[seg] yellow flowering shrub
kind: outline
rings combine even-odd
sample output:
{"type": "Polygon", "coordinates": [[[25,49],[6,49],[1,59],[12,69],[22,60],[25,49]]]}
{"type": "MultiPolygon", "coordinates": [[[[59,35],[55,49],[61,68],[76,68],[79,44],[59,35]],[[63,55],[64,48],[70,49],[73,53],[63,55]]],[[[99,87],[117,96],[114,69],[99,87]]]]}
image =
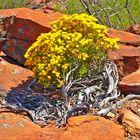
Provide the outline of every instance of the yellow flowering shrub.
{"type": "Polygon", "coordinates": [[[26,65],[34,72],[34,76],[38,82],[47,87],[54,85],[60,88],[65,82],[66,75],[70,70],[74,68],[76,63],[78,64],[78,68],[75,73],[75,78],[86,76],[90,73],[92,74],[91,70],[96,68],[99,70],[101,64],[106,58],[109,50],[120,48],[117,44],[118,39],[112,39],[106,36],[107,31],[106,27],[97,23],[97,19],[93,17],[86,14],[74,14],[71,16],[66,16],[62,17],[58,20],[51,23],[52,31],[48,33],[42,33],[27,51],[25,55],[26,61],[26,65]]]}

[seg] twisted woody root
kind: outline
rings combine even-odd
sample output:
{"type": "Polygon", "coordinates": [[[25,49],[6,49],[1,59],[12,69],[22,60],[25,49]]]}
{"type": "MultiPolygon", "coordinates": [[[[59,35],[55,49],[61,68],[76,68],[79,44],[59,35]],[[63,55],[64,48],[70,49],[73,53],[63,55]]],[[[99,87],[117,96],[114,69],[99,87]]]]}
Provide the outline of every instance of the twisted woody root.
{"type": "Polygon", "coordinates": [[[40,121],[44,122],[45,125],[51,122],[55,122],[56,123],[58,127],[66,124],[67,119],[73,116],[91,114],[95,114],[100,116],[104,116],[106,115],[112,110],[116,109],[129,100],[136,99],[140,99],[140,95],[134,95],[136,94],[129,95],[124,98],[120,100],[119,99],[120,94],[117,88],[118,80],[118,74],[116,66],[113,62],[108,61],[105,65],[103,71],[99,73],[94,77],[87,77],[84,79],[79,79],[73,80],[69,77],[72,77],[72,73],[77,69],[78,65],[67,74],[67,84],[62,87],[62,89],[58,89],[62,92],[62,97],[58,99],[55,99],[50,97],[51,93],[45,96],[41,93],[35,93],[32,88],[33,85],[34,87],[35,81],[33,81],[30,85],[29,83],[28,91],[23,90],[25,91],[14,92],[10,95],[4,98],[3,103],[2,102],[1,108],[5,108],[5,107],[13,111],[18,113],[21,112],[26,112],[32,121],[36,123],[40,121]]]}

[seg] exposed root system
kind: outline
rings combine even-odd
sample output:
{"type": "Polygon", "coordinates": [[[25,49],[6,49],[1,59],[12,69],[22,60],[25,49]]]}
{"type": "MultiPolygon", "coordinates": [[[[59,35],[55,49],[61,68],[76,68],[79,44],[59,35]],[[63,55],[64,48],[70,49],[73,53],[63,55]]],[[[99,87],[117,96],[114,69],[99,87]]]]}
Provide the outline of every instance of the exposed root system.
{"type": "Polygon", "coordinates": [[[51,122],[55,122],[59,128],[59,126],[61,126],[65,125],[68,118],[72,116],[91,114],[102,116],[103,116],[107,115],[110,111],[116,109],[127,101],[133,99],[139,99],[140,95],[129,95],[122,99],[119,99],[120,94],[118,89],[117,86],[119,79],[116,65],[113,62],[107,61],[104,67],[103,71],[102,71],[95,76],[91,76],[81,79],[82,78],[77,79],[73,79],[73,72],[77,70],[78,65],[68,73],[66,79],[66,84],[61,88],[63,89],[55,89],[52,93],[46,89],[44,91],[49,93],[45,94],[39,93],[34,92],[33,87],[35,83],[35,79],[32,83],[29,84],[28,89],[27,91],[20,91],[11,93],[11,94],[4,99],[1,107],[5,107],[17,112],[26,112],[33,122],[44,122],[45,125],[51,122]],[[53,99],[52,94],[59,91],[62,95],[60,98],[54,98],[53,99]]]}

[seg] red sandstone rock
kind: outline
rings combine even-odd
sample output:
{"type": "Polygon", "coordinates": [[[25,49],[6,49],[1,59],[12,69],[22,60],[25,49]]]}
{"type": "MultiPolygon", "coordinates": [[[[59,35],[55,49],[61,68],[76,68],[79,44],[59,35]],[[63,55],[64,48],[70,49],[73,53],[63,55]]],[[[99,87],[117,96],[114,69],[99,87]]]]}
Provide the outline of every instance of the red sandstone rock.
{"type": "Polygon", "coordinates": [[[108,34],[108,36],[113,38],[116,37],[120,38],[120,42],[122,43],[131,45],[136,46],[140,46],[140,36],[135,34],[130,33],[125,31],[119,30],[109,29],[108,34]]]}
{"type": "Polygon", "coordinates": [[[59,18],[63,14],[52,12],[48,14],[44,14],[43,12],[39,11],[37,11],[25,8],[20,8],[16,9],[12,9],[4,10],[0,10],[0,18],[2,19],[0,23],[0,27],[1,29],[0,33],[4,31],[4,35],[1,36],[5,38],[8,40],[0,42],[1,50],[5,52],[4,53],[18,61],[20,64],[24,64],[25,61],[24,56],[24,55],[26,51],[33,42],[35,42],[36,39],[41,33],[48,32],[52,29],[51,28],[49,24],[50,22],[59,18]],[[5,17],[3,20],[2,17],[5,17]],[[10,21],[8,20],[10,17],[10,21]],[[7,23],[8,21],[8,25],[7,23]]]}
{"type": "Polygon", "coordinates": [[[120,89],[122,93],[140,93],[140,69],[137,70],[137,71],[130,74],[123,78],[122,79],[120,83],[119,84],[120,89]]]}
{"type": "Polygon", "coordinates": [[[17,65],[15,62],[16,61],[13,61],[8,57],[1,53],[0,56],[0,93],[1,95],[1,90],[5,91],[9,91],[10,90],[16,88],[22,89],[27,87],[27,85],[31,79],[32,78],[28,78],[32,76],[32,72],[29,70],[17,65]]]}
{"type": "Polygon", "coordinates": [[[120,48],[120,49],[110,52],[109,57],[109,59],[114,60],[115,60],[116,63],[118,68],[120,79],[125,76],[133,72],[134,72],[140,68],[140,48],[135,47],[130,45],[119,44],[120,48]]]}
{"type": "Polygon", "coordinates": [[[19,115],[11,113],[1,113],[0,116],[0,140],[30,140],[28,139],[33,140],[40,140],[41,135],[41,131],[40,127],[30,121],[25,119],[19,115]]]}
{"type": "Polygon", "coordinates": [[[40,128],[37,124],[35,124],[19,115],[11,113],[1,113],[0,116],[0,140],[30,140],[28,139],[35,140],[102,140],[100,139],[109,140],[125,140],[124,136],[124,132],[123,127],[111,121],[100,117],[94,116],[85,116],[73,117],[68,120],[68,124],[66,128],[57,128],[53,125],[49,125],[44,128],[40,128]]]}
{"type": "Polygon", "coordinates": [[[114,60],[116,59],[119,60],[117,59],[122,59],[126,57],[140,57],[140,48],[135,47],[131,45],[119,44],[120,48],[117,50],[113,51],[109,54],[109,58],[114,60]]]}
{"type": "Polygon", "coordinates": [[[101,139],[108,140],[124,140],[124,131],[122,127],[109,120],[105,119],[101,117],[93,116],[80,116],[78,117],[73,117],[68,120],[68,125],[67,129],[64,133],[60,138],[64,140],[98,140],[103,140],[101,139]]]}
{"type": "Polygon", "coordinates": [[[133,25],[126,30],[126,31],[136,34],[140,35],[140,24],[136,24],[134,25],[133,25]]]}
{"type": "Polygon", "coordinates": [[[140,68],[140,57],[124,57],[124,59],[115,60],[115,62],[117,65],[118,70],[119,74],[119,78],[120,80],[124,77],[134,72],[140,68]]]}
{"type": "Polygon", "coordinates": [[[132,134],[130,135],[136,135],[134,136],[138,135],[136,136],[140,137],[140,117],[135,114],[129,110],[125,109],[121,110],[120,109],[119,114],[120,114],[119,119],[121,123],[122,124],[126,127],[129,132],[130,133],[132,134]]]}

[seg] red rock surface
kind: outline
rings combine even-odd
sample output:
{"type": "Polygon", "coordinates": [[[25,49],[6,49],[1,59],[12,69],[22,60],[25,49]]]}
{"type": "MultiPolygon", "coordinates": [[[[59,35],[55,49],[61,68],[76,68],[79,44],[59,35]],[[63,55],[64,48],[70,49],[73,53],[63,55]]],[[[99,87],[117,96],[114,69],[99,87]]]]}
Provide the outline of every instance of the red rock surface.
{"type": "Polygon", "coordinates": [[[123,77],[124,77],[132,73],[133,72],[134,72],[139,69],[140,65],[140,57],[124,57],[124,59],[115,60],[115,62],[117,65],[118,70],[119,74],[120,81],[123,77]]]}
{"type": "Polygon", "coordinates": [[[60,138],[64,140],[77,140],[75,139],[84,140],[102,140],[100,139],[109,140],[124,140],[124,132],[122,127],[118,125],[113,122],[100,117],[94,116],[81,116],[77,117],[73,117],[68,120],[68,127],[66,131],[60,138]]]}
{"type": "Polygon", "coordinates": [[[140,137],[140,117],[135,114],[131,111],[126,109],[123,109],[119,111],[120,116],[119,117],[120,122],[127,128],[127,131],[130,131],[128,132],[132,134],[130,135],[136,135],[134,136],[140,137]]]}
{"type": "Polygon", "coordinates": [[[126,30],[126,31],[136,34],[140,35],[140,24],[135,24],[133,25],[126,30]]]}
{"type": "Polygon", "coordinates": [[[41,129],[39,126],[24,118],[22,116],[11,113],[1,113],[0,116],[0,136],[1,140],[30,140],[28,139],[35,140],[102,140],[100,139],[109,140],[125,140],[124,135],[124,131],[122,127],[118,125],[111,121],[95,116],[82,116],[70,118],[68,121],[68,124],[66,128],[57,128],[53,126],[50,125],[46,127],[41,129]]]}
{"type": "Polygon", "coordinates": [[[140,48],[129,45],[121,44],[119,44],[120,48],[120,49],[110,52],[109,57],[109,59],[114,60],[115,60],[116,63],[118,68],[120,79],[125,76],[133,72],[134,72],[140,68],[140,48]]]}
{"type": "Polygon", "coordinates": [[[15,61],[13,61],[8,57],[1,53],[0,54],[0,94],[2,89],[4,91],[9,91],[13,88],[18,88],[18,87],[22,89],[23,88],[27,87],[27,82],[28,84],[30,80],[32,79],[30,78],[28,78],[32,76],[32,72],[29,70],[18,65],[17,64],[15,61]]]}
{"type": "Polygon", "coordinates": [[[119,84],[119,88],[120,86],[121,93],[139,93],[140,91],[140,76],[139,72],[140,66],[140,35],[131,33],[125,31],[119,30],[109,29],[108,36],[111,37],[116,37],[120,38],[120,48],[121,49],[110,52],[109,57],[109,59],[114,60],[117,65],[120,78],[121,82],[119,84]]]}
{"type": "Polygon", "coordinates": [[[112,59],[115,60],[115,59],[119,60],[117,59],[122,59],[126,57],[140,57],[140,50],[139,46],[138,48],[131,45],[119,44],[120,48],[119,49],[112,52],[111,52],[109,56],[111,60],[112,59]]]}
{"type": "Polygon", "coordinates": [[[24,55],[26,51],[33,42],[35,42],[36,39],[41,33],[48,32],[52,29],[51,28],[49,24],[50,22],[59,18],[63,14],[52,12],[48,14],[44,14],[43,12],[39,11],[32,10],[27,8],[16,8],[18,9],[14,9],[0,10],[0,16],[6,17],[8,18],[4,19],[0,22],[0,27],[2,31],[0,32],[5,32],[7,33],[2,36],[8,39],[7,40],[0,43],[0,46],[1,50],[9,56],[13,58],[18,62],[21,64],[25,64],[23,63],[25,62],[24,55]],[[8,16],[12,16],[10,21],[8,21],[6,20],[10,17],[8,16]]]}
{"type": "Polygon", "coordinates": [[[113,38],[116,37],[120,38],[120,42],[122,43],[131,45],[136,46],[140,46],[140,36],[135,34],[130,33],[125,31],[119,30],[109,29],[108,34],[108,36],[113,38]]]}
{"type": "Polygon", "coordinates": [[[140,93],[140,69],[136,70],[138,71],[132,73],[128,75],[123,78],[122,79],[120,83],[119,84],[120,89],[122,93],[140,93]]]}
{"type": "Polygon", "coordinates": [[[26,119],[25,119],[19,115],[11,113],[1,113],[0,116],[0,140],[39,140],[41,136],[41,130],[39,126],[26,119]]]}

